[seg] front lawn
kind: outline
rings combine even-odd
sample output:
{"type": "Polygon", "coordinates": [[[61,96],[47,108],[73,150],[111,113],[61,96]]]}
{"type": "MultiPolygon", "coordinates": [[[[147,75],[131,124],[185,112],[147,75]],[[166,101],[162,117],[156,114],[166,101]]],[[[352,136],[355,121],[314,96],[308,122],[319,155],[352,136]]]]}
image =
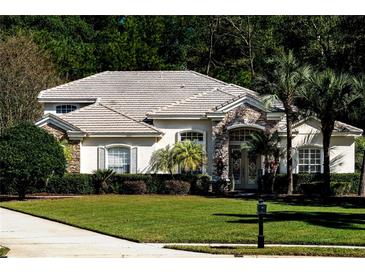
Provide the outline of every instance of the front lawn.
{"type": "MultiPolygon", "coordinates": [[[[186,242],[235,243],[255,243],[257,238],[257,231],[256,200],[200,197],[196,196],[122,195],[103,195],[53,200],[36,200],[20,202],[2,202],[0,206],[9,208],[60,221],[66,223],[120,237],[145,242],[182,243],[186,242]]],[[[364,206],[350,207],[344,204],[320,206],[314,204],[294,203],[288,203],[281,201],[268,202],[268,215],[265,221],[265,239],[267,243],[326,244],[365,245],[365,217],[364,206]]]]}
{"type": "Polygon", "coordinates": [[[291,256],[316,256],[339,257],[365,257],[365,249],[347,248],[333,248],[311,247],[269,247],[261,248],[244,246],[236,247],[223,246],[219,247],[205,246],[165,246],[166,248],[189,251],[215,254],[226,255],[243,256],[248,255],[291,256]]]}

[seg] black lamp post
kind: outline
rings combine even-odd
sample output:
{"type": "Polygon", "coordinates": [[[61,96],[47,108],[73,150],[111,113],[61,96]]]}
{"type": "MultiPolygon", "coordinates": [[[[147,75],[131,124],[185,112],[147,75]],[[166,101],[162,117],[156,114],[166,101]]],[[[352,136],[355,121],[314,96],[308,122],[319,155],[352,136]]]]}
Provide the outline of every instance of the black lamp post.
{"type": "Polygon", "coordinates": [[[258,248],[264,248],[264,239],[263,222],[263,218],[267,211],[267,206],[268,205],[264,204],[264,200],[261,197],[257,205],[257,212],[259,221],[259,225],[258,242],[258,248]]]}

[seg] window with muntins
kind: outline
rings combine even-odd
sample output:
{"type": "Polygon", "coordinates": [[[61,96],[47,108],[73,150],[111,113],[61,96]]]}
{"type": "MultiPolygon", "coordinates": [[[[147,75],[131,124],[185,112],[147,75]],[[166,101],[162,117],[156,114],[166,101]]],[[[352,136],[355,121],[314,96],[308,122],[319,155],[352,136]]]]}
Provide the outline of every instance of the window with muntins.
{"type": "Polygon", "coordinates": [[[77,109],[77,106],[75,105],[66,104],[64,105],[60,105],[56,106],[56,113],[59,114],[63,114],[68,113],[77,109]]]}
{"type": "Polygon", "coordinates": [[[230,130],[229,135],[229,141],[249,141],[251,137],[250,135],[255,132],[257,132],[257,130],[248,129],[244,128],[240,128],[236,129],[230,130]]]}
{"type": "Polygon", "coordinates": [[[184,132],[180,134],[180,140],[182,141],[186,140],[195,141],[197,143],[202,143],[204,142],[204,138],[203,133],[192,131],[188,131],[190,132],[184,132]]]}
{"type": "MultiPolygon", "coordinates": [[[[200,132],[192,131],[186,131],[188,132],[184,132],[180,133],[180,141],[190,140],[190,141],[194,142],[203,146],[204,149],[205,145],[204,134],[200,132]]],[[[199,174],[203,173],[203,162],[201,165],[194,173],[199,174]]],[[[186,171],[182,170],[180,171],[183,173],[186,171]]]]}
{"type": "Polygon", "coordinates": [[[321,150],[318,148],[303,148],[298,150],[299,155],[298,160],[299,160],[298,165],[298,171],[301,173],[321,173],[321,165],[322,167],[321,158],[321,150]]]}
{"type": "Polygon", "coordinates": [[[114,147],[108,149],[108,168],[109,168],[120,174],[125,173],[130,173],[130,149],[125,147],[114,147]]]}

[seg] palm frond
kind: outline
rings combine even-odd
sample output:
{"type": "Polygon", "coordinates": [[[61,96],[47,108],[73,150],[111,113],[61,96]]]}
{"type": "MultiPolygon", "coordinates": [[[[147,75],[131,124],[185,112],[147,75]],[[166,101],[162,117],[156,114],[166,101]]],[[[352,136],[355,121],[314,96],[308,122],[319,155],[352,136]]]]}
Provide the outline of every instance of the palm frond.
{"type": "Polygon", "coordinates": [[[186,171],[195,171],[202,167],[202,166],[206,161],[206,157],[205,152],[203,149],[202,145],[196,143],[196,142],[188,140],[184,140],[186,141],[176,143],[173,149],[174,156],[176,160],[176,161],[180,167],[186,171]]]}

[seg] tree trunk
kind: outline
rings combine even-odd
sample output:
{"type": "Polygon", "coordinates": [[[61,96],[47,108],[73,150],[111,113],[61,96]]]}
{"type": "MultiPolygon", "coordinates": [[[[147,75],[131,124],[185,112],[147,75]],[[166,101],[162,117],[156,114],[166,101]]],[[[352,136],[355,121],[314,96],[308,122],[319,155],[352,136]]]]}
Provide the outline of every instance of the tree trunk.
{"type": "Polygon", "coordinates": [[[288,190],[287,194],[290,195],[294,194],[293,193],[293,169],[292,150],[292,124],[291,113],[292,112],[288,111],[286,116],[287,130],[287,154],[287,176],[288,190]]]}
{"type": "Polygon", "coordinates": [[[250,16],[247,16],[247,26],[248,28],[247,33],[248,39],[247,37],[248,44],[247,42],[249,52],[250,68],[252,79],[255,77],[254,60],[253,48],[252,43],[252,35],[253,29],[252,31],[253,26],[251,24],[250,20],[250,16]]]}
{"type": "Polygon", "coordinates": [[[212,17],[210,23],[210,40],[208,58],[208,62],[206,71],[206,75],[209,75],[211,65],[212,61],[213,49],[214,45],[214,37],[216,30],[216,29],[218,25],[218,19],[214,17],[212,17]]]}
{"type": "Polygon", "coordinates": [[[18,199],[22,201],[23,200],[25,200],[26,194],[26,188],[24,182],[17,182],[17,189],[18,195],[18,199]]]}
{"type": "Polygon", "coordinates": [[[324,191],[324,195],[329,196],[331,191],[330,181],[330,156],[329,152],[330,146],[330,142],[332,131],[334,127],[334,122],[329,122],[329,124],[322,124],[323,144],[323,154],[324,158],[323,167],[323,173],[324,187],[325,187],[324,191]]]}
{"type": "Polygon", "coordinates": [[[278,162],[276,159],[275,161],[273,175],[272,183],[271,188],[271,192],[272,194],[275,193],[275,185],[277,173],[278,166],[278,162]]]}
{"type": "Polygon", "coordinates": [[[365,151],[364,149],[363,156],[361,171],[360,180],[359,186],[358,195],[362,197],[365,197],[365,151]]]}

